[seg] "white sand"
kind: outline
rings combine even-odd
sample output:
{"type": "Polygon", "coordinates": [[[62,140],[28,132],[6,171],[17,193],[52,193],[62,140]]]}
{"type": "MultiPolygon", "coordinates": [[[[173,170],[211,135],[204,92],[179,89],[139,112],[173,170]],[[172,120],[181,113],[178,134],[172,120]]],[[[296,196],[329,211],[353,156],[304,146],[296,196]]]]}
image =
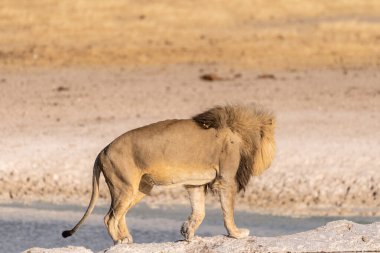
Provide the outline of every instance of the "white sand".
{"type": "MultiPolygon", "coordinates": [[[[355,251],[370,252],[380,251],[380,223],[375,223],[367,225],[362,225],[344,220],[331,222],[326,225],[313,230],[296,234],[276,237],[250,237],[238,240],[223,236],[207,237],[203,238],[197,237],[193,242],[177,242],[117,245],[100,252],[115,253],[132,253],[153,252],[168,253],[191,252],[211,252],[216,253],[243,252],[247,253],[254,252],[351,252],[355,251]]],[[[92,252],[84,250],[84,248],[75,248],[49,249],[34,248],[24,251],[29,253],[56,252],[92,252]]]]}

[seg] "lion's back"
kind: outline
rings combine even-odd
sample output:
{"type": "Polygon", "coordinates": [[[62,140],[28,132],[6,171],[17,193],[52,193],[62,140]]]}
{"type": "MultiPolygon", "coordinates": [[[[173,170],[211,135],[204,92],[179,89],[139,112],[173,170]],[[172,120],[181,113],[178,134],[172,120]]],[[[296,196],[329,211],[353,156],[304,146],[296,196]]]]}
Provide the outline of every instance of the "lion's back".
{"type": "Polygon", "coordinates": [[[167,120],[159,122],[129,131],[115,140],[110,146],[111,149],[126,153],[123,156],[132,156],[136,165],[142,169],[147,169],[153,167],[165,167],[174,166],[178,167],[185,166],[189,167],[202,164],[214,164],[218,162],[217,160],[223,143],[223,137],[218,133],[216,129],[210,129],[206,130],[200,127],[192,120],[188,119],[184,120],[167,120]]]}

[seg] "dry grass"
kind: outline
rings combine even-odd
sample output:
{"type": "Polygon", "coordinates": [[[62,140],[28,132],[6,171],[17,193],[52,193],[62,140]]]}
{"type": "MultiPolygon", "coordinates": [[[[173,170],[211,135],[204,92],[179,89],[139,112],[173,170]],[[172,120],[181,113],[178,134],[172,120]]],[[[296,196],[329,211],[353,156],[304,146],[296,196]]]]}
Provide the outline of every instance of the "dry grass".
{"type": "Polygon", "coordinates": [[[187,63],[218,63],[227,65],[262,69],[325,68],[380,67],[380,1],[374,0],[321,0],[317,1],[303,0],[283,0],[267,1],[263,0],[227,1],[173,1],[165,0],[161,1],[77,0],[41,0],[37,1],[23,0],[0,0],[0,67],[51,66],[133,66],[187,63]]]}

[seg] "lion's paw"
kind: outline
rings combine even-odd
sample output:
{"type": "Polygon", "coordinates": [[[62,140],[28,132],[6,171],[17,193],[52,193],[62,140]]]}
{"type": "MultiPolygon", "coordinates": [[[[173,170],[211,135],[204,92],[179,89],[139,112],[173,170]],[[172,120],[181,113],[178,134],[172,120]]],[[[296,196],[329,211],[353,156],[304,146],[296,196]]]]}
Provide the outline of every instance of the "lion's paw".
{"type": "Polygon", "coordinates": [[[122,238],[122,243],[125,244],[129,244],[133,243],[133,241],[132,237],[127,237],[123,239],[122,238]]]}
{"type": "Polygon", "coordinates": [[[133,243],[133,241],[132,237],[125,237],[127,238],[120,239],[116,241],[114,241],[115,246],[116,245],[121,244],[129,244],[133,243]]]}
{"type": "Polygon", "coordinates": [[[191,225],[189,221],[185,221],[187,222],[184,222],[181,228],[181,231],[180,231],[182,235],[185,239],[187,241],[191,241],[193,239],[194,235],[193,231],[192,233],[191,230],[191,225]]]}
{"type": "Polygon", "coordinates": [[[243,228],[241,229],[237,229],[239,230],[235,233],[233,233],[229,234],[230,237],[238,239],[244,238],[249,236],[250,231],[247,229],[243,228]]]}

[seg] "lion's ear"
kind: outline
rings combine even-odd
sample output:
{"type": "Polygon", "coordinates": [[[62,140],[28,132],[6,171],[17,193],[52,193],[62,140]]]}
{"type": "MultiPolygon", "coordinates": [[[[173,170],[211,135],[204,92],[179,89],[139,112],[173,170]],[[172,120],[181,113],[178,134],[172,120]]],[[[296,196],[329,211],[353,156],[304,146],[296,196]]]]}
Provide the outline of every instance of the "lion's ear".
{"type": "Polygon", "coordinates": [[[213,128],[218,129],[220,126],[220,120],[217,113],[212,109],[210,110],[205,112],[197,115],[192,118],[199,126],[205,129],[213,128]]]}
{"type": "Polygon", "coordinates": [[[202,126],[203,128],[208,129],[210,126],[205,123],[203,123],[202,126]]]}

